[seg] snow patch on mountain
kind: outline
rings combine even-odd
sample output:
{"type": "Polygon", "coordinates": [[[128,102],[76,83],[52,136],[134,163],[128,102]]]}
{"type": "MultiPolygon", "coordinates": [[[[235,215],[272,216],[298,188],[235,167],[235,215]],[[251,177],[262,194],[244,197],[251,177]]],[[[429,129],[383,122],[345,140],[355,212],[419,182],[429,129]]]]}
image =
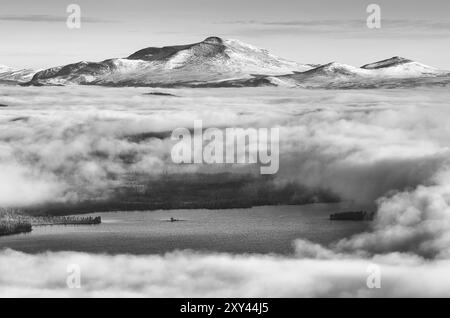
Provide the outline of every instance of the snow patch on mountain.
{"type": "Polygon", "coordinates": [[[5,65],[0,64],[0,73],[6,72],[11,70],[11,68],[5,65]]]}
{"type": "Polygon", "coordinates": [[[361,68],[354,67],[350,65],[334,62],[330,62],[332,63],[325,64],[311,70],[303,72],[304,75],[313,76],[339,77],[354,76],[369,76],[370,72],[361,68]]]}
{"type": "Polygon", "coordinates": [[[9,82],[17,82],[19,83],[26,82],[30,81],[33,76],[36,72],[35,70],[29,69],[21,69],[17,70],[10,67],[4,65],[0,65],[0,81],[9,82]]]}

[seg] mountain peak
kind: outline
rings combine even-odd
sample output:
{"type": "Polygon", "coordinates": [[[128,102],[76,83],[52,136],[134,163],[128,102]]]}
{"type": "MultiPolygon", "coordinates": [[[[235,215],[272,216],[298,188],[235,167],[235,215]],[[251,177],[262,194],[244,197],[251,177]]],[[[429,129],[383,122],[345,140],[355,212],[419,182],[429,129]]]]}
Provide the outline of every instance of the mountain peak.
{"type": "Polygon", "coordinates": [[[413,62],[412,60],[397,56],[394,56],[394,57],[380,61],[377,62],[364,65],[360,68],[367,69],[378,69],[383,68],[396,66],[404,64],[413,62]]]}
{"type": "Polygon", "coordinates": [[[346,67],[347,65],[337,62],[334,61],[326,64],[324,64],[319,67],[324,68],[337,68],[346,67]]]}
{"type": "Polygon", "coordinates": [[[337,74],[346,75],[352,75],[357,73],[358,69],[354,67],[349,65],[336,62],[332,62],[330,63],[324,64],[312,69],[305,72],[303,73],[317,74],[328,75],[332,74],[337,75],[337,74]]]}
{"type": "Polygon", "coordinates": [[[205,53],[211,55],[215,53],[219,53],[223,50],[224,40],[218,37],[213,36],[207,38],[203,41],[198,43],[184,45],[180,45],[160,47],[149,47],[138,51],[134,53],[127,57],[127,59],[132,60],[157,61],[166,60],[171,58],[180,52],[187,50],[196,48],[200,51],[209,51],[205,53]]]}
{"type": "Polygon", "coordinates": [[[206,38],[203,42],[203,43],[214,44],[223,44],[224,42],[224,40],[222,38],[214,36],[213,36],[206,38]]]}

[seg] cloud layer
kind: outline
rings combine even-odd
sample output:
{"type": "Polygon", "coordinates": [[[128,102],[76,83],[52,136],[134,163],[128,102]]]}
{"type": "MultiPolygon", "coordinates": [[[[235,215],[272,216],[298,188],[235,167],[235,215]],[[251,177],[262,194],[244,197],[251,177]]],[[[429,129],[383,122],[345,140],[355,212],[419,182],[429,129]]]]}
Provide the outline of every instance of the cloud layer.
{"type": "Polygon", "coordinates": [[[50,253],[35,255],[29,255],[11,251],[0,252],[0,297],[200,297],[437,297],[450,296],[450,277],[448,273],[450,261],[444,260],[429,262],[413,256],[394,254],[368,259],[333,255],[333,259],[318,259],[297,257],[281,257],[265,255],[200,254],[186,251],[159,256],[96,255],[79,253],[50,253]],[[81,289],[68,289],[67,279],[71,277],[67,270],[73,265],[79,266],[81,277],[81,289]],[[369,289],[367,283],[373,264],[380,267],[381,283],[380,289],[369,289]]]}
{"type": "Polygon", "coordinates": [[[404,91],[353,91],[336,93],[331,91],[273,90],[258,90],[259,97],[254,97],[255,89],[242,89],[237,97],[226,90],[177,90],[179,98],[144,96],[145,89],[117,89],[84,87],[70,88],[4,88],[1,103],[10,105],[0,111],[0,163],[2,174],[2,186],[9,189],[0,193],[0,205],[22,205],[51,202],[78,202],[95,198],[106,198],[125,182],[128,175],[135,174],[153,177],[166,173],[187,173],[204,172],[257,173],[258,169],[239,166],[222,167],[205,165],[179,166],[172,163],[170,151],[174,143],[169,137],[172,130],[181,127],[192,128],[194,120],[201,119],[204,127],[280,127],[280,170],[274,181],[281,186],[293,182],[302,187],[321,188],[336,194],[343,199],[370,204],[391,191],[400,191],[423,184],[428,184],[448,161],[450,133],[447,123],[450,113],[446,103],[449,94],[445,89],[410,91],[405,96],[404,91]],[[31,194],[27,189],[39,189],[31,194]]]}
{"type": "MultiPolygon", "coordinates": [[[[71,88],[4,88],[0,102],[9,106],[0,110],[0,205],[25,205],[55,201],[72,202],[110,195],[110,190],[122,184],[121,175],[137,173],[149,176],[176,173],[219,172],[222,168],[207,166],[175,167],[170,160],[170,140],[164,136],[176,127],[191,128],[195,119],[202,119],[205,127],[280,127],[280,170],[273,182],[280,187],[292,182],[307,188],[324,188],[344,200],[377,205],[377,217],[370,231],[325,247],[302,241],[296,241],[297,254],[293,256],[206,254],[185,251],[161,256],[113,256],[72,253],[53,253],[29,255],[8,251],[0,253],[0,295],[43,296],[262,296],[449,296],[450,222],[450,176],[448,165],[450,139],[448,89],[353,91],[348,92],[257,89],[242,89],[237,96],[229,90],[178,90],[179,98],[144,96],[145,89],[71,88]],[[76,292],[65,287],[67,263],[79,264],[83,270],[84,287],[76,292]],[[382,269],[382,289],[368,290],[366,283],[368,264],[377,263],[382,269]],[[157,134],[160,138],[140,138],[157,134]]],[[[225,167],[229,173],[241,173],[242,167],[225,167]]]]}

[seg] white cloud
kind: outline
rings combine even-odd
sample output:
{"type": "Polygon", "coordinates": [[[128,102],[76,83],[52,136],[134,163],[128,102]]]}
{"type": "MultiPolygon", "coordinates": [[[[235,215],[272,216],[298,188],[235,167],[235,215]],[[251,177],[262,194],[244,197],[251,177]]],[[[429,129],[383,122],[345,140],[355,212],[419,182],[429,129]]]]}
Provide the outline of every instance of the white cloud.
{"type": "Polygon", "coordinates": [[[5,297],[204,297],[392,297],[400,296],[417,297],[450,296],[450,276],[448,270],[450,264],[448,260],[429,262],[413,256],[396,254],[368,259],[354,257],[350,258],[318,259],[261,255],[200,254],[188,251],[173,253],[161,256],[100,255],[66,252],[29,255],[11,251],[0,252],[0,296],[5,297]],[[81,271],[81,289],[69,289],[66,284],[68,274],[65,269],[72,264],[79,264],[81,271]],[[369,289],[366,284],[368,274],[367,269],[370,264],[377,264],[381,270],[381,289],[369,289]]]}
{"type": "Polygon", "coordinates": [[[444,170],[436,175],[432,183],[428,186],[420,185],[414,190],[396,193],[388,197],[384,197],[379,200],[378,213],[373,231],[369,233],[364,233],[338,242],[336,247],[341,250],[357,250],[375,253],[383,253],[391,251],[404,251],[430,258],[450,258],[450,171],[444,170]]]}
{"type": "MultiPolygon", "coordinates": [[[[226,127],[230,126],[253,127],[281,127],[281,161],[277,181],[281,184],[292,181],[310,187],[326,188],[344,199],[370,203],[392,190],[402,190],[425,183],[448,161],[450,133],[447,123],[450,113],[446,103],[449,96],[445,89],[410,91],[406,94],[396,90],[378,91],[349,91],[343,92],[270,89],[240,89],[238,95],[232,94],[233,90],[176,90],[180,98],[145,96],[147,89],[74,87],[47,87],[29,88],[3,87],[2,103],[9,105],[0,114],[0,164],[17,167],[26,172],[31,186],[35,180],[30,176],[38,176],[43,188],[53,189],[56,183],[62,191],[55,191],[53,200],[86,199],[99,197],[121,182],[120,176],[134,172],[157,176],[164,171],[171,172],[170,140],[147,139],[138,143],[127,137],[136,135],[169,132],[178,127],[191,128],[195,119],[202,119],[205,127],[226,127]]],[[[176,172],[214,171],[214,167],[196,167],[175,168],[176,172]]],[[[4,183],[21,183],[26,187],[27,180],[22,173],[20,180],[11,175],[2,179],[4,183]]],[[[42,194],[42,201],[48,200],[48,195],[42,194]]],[[[16,200],[20,205],[28,201],[16,200]]],[[[231,169],[232,173],[242,169],[231,169]]],[[[37,195],[32,201],[39,201],[37,195]]],[[[216,167],[219,172],[224,167],[216,167]]]]}

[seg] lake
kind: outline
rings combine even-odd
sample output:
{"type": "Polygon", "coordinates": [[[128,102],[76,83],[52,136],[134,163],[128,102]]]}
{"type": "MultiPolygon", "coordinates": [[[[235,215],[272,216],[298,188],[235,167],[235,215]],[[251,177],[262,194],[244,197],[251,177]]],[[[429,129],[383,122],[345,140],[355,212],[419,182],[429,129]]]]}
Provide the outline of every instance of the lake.
{"type": "Polygon", "coordinates": [[[159,254],[177,250],[188,249],[209,252],[290,254],[294,252],[293,241],[300,238],[326,245],[345,237],[365,231],[370,224],[366,222],[344,222],[332,221],[328,219],[329,214],[347,208],[342,204],[314,204],[301,206],[267,206],[248,209],[216,210],[183,210],[140,212],[116,212],[91,214],[102,216],[102,224],[89,226],[48,226],[34,227],[32,233],[4,237],[0,237],[0,249],[8,248],[29,253],[37,253],[47,251],[73,251],[95,253],[122,254],[159,254]],[[170,222],[170,217],[177,218],[180,222],[170,222]]]}

